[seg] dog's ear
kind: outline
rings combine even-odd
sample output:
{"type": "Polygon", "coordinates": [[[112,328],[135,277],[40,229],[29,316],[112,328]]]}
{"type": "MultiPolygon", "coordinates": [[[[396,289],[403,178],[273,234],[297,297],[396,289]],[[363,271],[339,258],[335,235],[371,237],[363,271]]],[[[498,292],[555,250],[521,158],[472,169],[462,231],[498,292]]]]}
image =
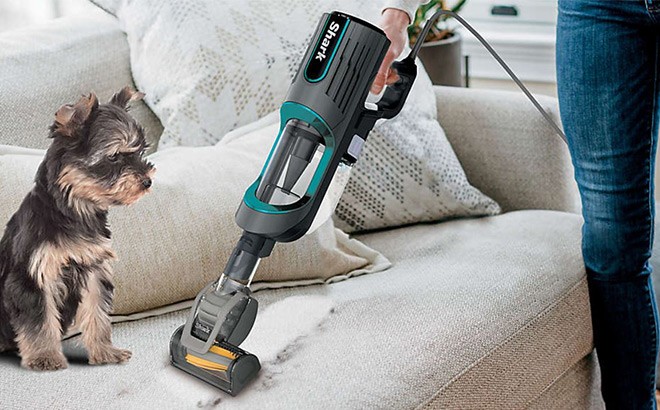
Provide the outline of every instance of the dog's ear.
{"type": "Polygon", "coordinates": [[[112,96],[109,103],[118,106],[121,108],[126,109],[130,102],[142,100],[144,98],[145,94],[141,92],[133,90],[131,87],[127,86],[112,96]]]}
{"type": "Polygon", "coordinates": [[[52,127],[52,131],[56,132],[60,135],[68,137],[73,137],[78,129],[83,126],[93,111],[97,109],[99,104],[97,97],[94,93],[90,93],[89,95],[83,96],[74,105],[68,104],[64,105],[59,108],[55,115],[55,122],[52,127]]]}

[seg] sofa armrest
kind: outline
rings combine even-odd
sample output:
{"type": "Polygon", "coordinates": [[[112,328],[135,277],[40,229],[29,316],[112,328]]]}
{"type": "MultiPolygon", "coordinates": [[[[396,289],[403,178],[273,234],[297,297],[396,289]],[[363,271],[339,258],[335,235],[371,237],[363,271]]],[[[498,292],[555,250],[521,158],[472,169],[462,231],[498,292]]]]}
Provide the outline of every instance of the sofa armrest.
{"type": "MultiPolygon", "coordinates": [[[[87,15],[57,19],[42,25],[0,34],[0,144],[16,145],[34,148],[44,148],[48,147],[47,129],[54,119],[54,114],[61,104],[75,102],[81,95],[94,91],[102,102],[107,101],[112,94],[128,84],[134,86],[130,69],[128,43],[115,18],[96,8],[87,15]]],[[[162,131],[160,122],[144,103],[134,104],[132,113],[147,129],[147,139],[155,146],[162,131]]]]}
{"type": "MultiPolygon", "coordinates": [[[[438,118],[467,175],[469,182],[499,203],[504,212],[523,209],[544,209],[578,213],[580,208],[578,191],[573,177],[573,170],[567,146],[548,124],[522,93],[446,87],[436,87],[438,118]]],[[[551,97],[538,96],[540,104],[559,122],[557,100],[551,97]]]]}

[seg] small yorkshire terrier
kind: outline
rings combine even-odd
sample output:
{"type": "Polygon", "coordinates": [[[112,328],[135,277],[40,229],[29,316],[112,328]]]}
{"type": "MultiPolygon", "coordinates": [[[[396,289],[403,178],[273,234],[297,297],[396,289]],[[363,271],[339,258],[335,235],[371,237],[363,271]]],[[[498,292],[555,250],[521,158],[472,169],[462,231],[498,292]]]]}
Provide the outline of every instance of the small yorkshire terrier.
{"type": "Polygon", "coordinates": [[[144,94],[126,87],[114,95],[107,104],[100,104],[93,93],[80,99],[77,103],[60,107],[50,128],[50,137],[53,141],[37,171],[34,187],[9,221],[0,244],[0,351],[18,350],[23,367],[35,370],[54,370],[67,368],[67,361],[62,352],[61,337],[74,322],[82,333],[82,341],[87,351],[90,364],[122,363],[130,359],[132,352],[112,346],[109,314],[112,309],[113,290],[111,261],[116,257],[111,247],[111,235],[107,221],[109,206],[132,204],[149,191],[155,169],[143,156],[147,145],[142,127],[127,113],[128,103],[144,98],[144,94]]]}

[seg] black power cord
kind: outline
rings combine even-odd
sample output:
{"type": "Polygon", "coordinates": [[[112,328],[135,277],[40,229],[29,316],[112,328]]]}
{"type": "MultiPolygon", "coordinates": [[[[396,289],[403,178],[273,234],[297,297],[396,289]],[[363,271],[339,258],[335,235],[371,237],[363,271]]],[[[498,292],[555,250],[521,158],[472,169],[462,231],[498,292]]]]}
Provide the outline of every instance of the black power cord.
{"type": "Polygon", "coordinates": [[[433,25],[440,16],[444,15],[453,17],[475,36],[488,51],[502,67],[528,98],[548,123],[561,138],[567,143],[566,136],[560,127],[545,110],[522,82],[492,47],[471,25],[456,13],[448,10],[437,10],[432,17],[427,20],[410,53],[407,58],[414,61],[425,39],[433,25]]]}

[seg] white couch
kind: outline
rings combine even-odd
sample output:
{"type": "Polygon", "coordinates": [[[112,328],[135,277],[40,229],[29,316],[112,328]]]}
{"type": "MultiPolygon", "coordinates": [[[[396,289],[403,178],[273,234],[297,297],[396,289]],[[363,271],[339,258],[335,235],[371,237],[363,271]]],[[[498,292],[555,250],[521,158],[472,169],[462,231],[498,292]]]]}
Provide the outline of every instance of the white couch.
{"type": "MultiPolygon", "coordinates": [[[[580,253],[581,218],[577,215],[578,203],[567,149],[522,94],[468,89],[437,88],[438,116],[471,182],[502,205],[503,216],[418,225],[357,236],[360,240],[383,253],[394,264],[390,270],[333,284],[256,292],[262,308],[293,295],[319,295],[333,302],[334,310],[318,329],[293,343],[240,397],[232,398],[169,367],[167,348],[171,332],[185,320],[186,311],[115,325],[114,339],[118,345],[132,349],[135,357],[124,366],[91,367],[74,357],[84,354],[66,342],[72,365],[67,371],[39,375],[19,368],[18,360],[10,355],[0,356],[0,408],[184,408],[207,407],[230,408],[493,408],[582,409],[601,408],[596,360],[592,352],[592,337],[586,279],[580,253]]],[[[58,20],[44,26],[0,35],[0,143],[39,148],[47,147],[45,128],[51,121],[52,109],[92,89],[103,99],[131,81],[127,39],[111,17],[100,14],[93,17],[58,20]]],[[[155,142],[163,127],[145,105],[134,111],[155,142]]],[[[541,100],[557,116],[556,102],[548,97],[541,100]]]]}

